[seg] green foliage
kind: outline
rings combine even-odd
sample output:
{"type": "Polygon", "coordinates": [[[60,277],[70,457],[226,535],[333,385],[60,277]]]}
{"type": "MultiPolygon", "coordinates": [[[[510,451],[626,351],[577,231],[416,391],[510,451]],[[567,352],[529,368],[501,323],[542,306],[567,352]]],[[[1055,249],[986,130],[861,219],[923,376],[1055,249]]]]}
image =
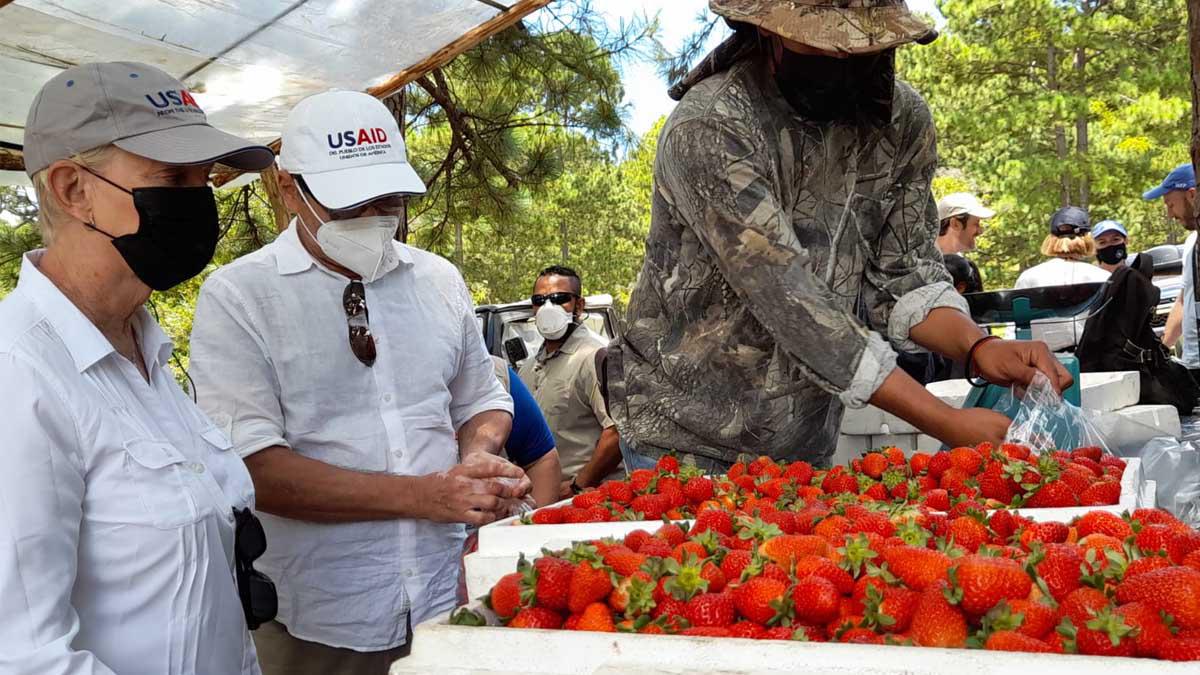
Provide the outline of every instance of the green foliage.
{"type": "Polygon", "coordinates": [[[1038,250],[1053,210],[1068,203],[1089,207],[1093,222],[1112,217],[1123,221],[1130,230],[1133,250],[1182,239],[1183,231],[1165,221],[1161,204],[1143,202],[1141,192],[1157,183],[1170,168],[1188,158],[1190,98],[1185,6],[1172,0],[942,0],[938,6],[947,21],[940,38],[930,46],[900,49],[901,74],[927,98],[937,123],[942,171],[934,186],[936,195],[965,188],[979,193],[999,213],[981,239],[976,257],[989,288],[1009,286],[1020,271],[1040,261],[1038,250]]]}

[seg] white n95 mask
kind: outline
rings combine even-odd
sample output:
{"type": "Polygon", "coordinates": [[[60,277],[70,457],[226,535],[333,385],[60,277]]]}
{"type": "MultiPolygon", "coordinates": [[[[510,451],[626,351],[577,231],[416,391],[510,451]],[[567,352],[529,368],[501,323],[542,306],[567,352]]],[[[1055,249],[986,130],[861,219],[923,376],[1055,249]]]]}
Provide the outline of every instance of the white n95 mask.
{"type": "Polygon", "coordinates": [[[301,217],[298,219],[310,236],[314,238],[324,253],[335,262],[360,276],[363,282],[370,283],[380,278],[397,267],[399,260],[393,240],[399,225],[399,216],[369,216],[350,219],[322,221],[308,201],[302,189],[300,195],[312,214],[323,223],[314,236],[301,217]]]}
{"type": "Polygon", "coordinates": [[[562,306],[548,303],[539,309],[535,318],[535,327],[543,338],[549,340],[556,340],[563,337],[572,323],[572,318],[562,306]]]}

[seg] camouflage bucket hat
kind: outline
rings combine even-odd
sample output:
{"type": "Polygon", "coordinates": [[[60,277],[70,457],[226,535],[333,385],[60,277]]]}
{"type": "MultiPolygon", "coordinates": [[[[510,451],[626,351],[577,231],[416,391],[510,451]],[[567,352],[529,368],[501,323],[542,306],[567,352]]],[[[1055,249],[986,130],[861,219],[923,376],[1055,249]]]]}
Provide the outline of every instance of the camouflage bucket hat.
{"type": "Polygon", "coordinates": [[[780,36],[820,50],[853,54],[873,53],[911,42],[927,44],[937,38],[937,31],[909,11],[904,0],[709,0],[713,12],[728,19],[753,25],[780,36]]]}

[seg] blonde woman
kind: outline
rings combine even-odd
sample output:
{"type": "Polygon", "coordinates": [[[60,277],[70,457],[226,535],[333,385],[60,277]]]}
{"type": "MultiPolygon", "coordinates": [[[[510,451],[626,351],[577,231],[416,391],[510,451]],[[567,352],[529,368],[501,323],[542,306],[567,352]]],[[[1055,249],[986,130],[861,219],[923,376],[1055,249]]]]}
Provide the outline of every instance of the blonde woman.
{"type": "MultiPolygon", "coordinates": [[[[1088,212],[1072,205],[1057,210],[1051,220],[1050,232],[1042,242],[1041,251],[1049,260],[1025,271],[1018,278],[1015,288],[1020,289],[1102,282],[1107,280],[1111,273],[1085,261],[1096,256],[1096,244],[1090,232],[1088,212]]],[[[1033,339],[1044,341],[1054,352],[1073,349],[1082,333],[1086,314],[1073,320],[1050,319],[1033,323],[1033,339]]]]}

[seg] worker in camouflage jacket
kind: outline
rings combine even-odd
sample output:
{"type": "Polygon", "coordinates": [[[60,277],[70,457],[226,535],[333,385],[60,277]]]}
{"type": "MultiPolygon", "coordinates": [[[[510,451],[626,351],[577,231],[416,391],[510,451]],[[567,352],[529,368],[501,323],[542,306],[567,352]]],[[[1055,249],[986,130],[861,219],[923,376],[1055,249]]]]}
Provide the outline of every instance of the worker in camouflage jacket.
{"type": "Polygon", "coordinates": [[[833,453],[844,408],[876,404],[951,445],[1002,440],[1010,420],[989,410],[951,410],[896,367],[896,350],[934,351],[961,361],[973,357],[972,371],[996,383],[1028,382],[1039,370],[1061,389],[1071,378],[1041,343],[988,340],[968,316],[966,303],[952,286],[935,243],[939,228],[930,186],[937,162],[934,126],[927,105],[916,91],[894,77],[894,49],[907,42],[931,42],[937,32],[909,13],[902,0],[711,0],[711,8],[728,21],[735,32],[670,92],[680,102],[661,131],[656,162],[651,226],[645,260],[630,302],[619,349],[610,349],[610,396],[628,470],[644,467],[669,450],[693,457],[703,468],[722,469],[743,453],[825,463],[833,453]]]}

